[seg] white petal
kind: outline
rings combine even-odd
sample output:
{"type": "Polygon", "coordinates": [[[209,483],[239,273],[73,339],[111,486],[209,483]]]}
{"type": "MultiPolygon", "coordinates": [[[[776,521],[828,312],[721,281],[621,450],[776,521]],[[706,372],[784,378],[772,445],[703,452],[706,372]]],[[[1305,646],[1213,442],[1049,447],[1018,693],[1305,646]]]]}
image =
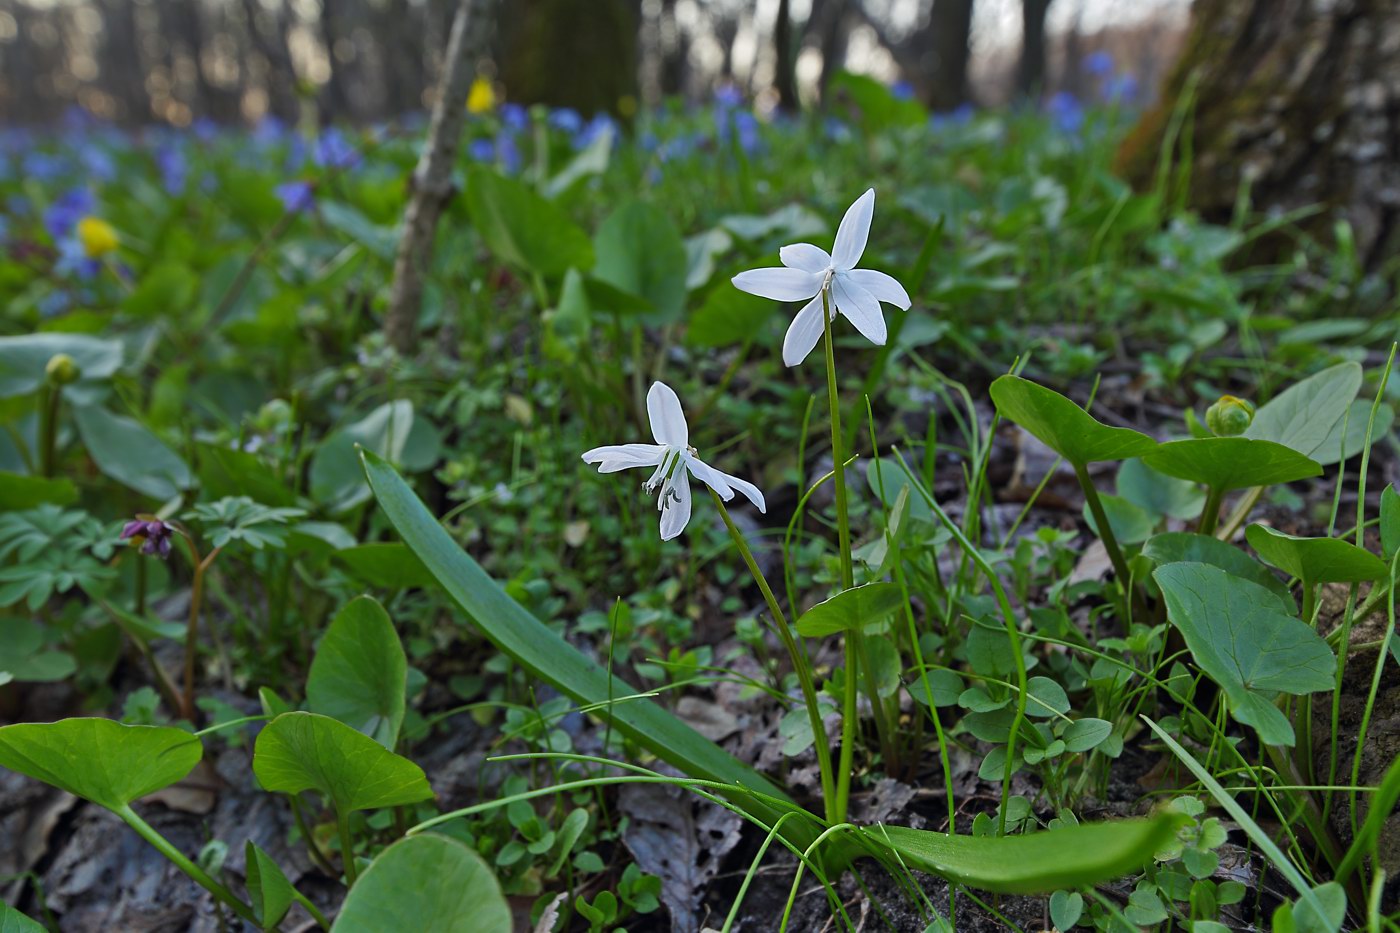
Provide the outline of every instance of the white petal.
{"type": "Polygon", "coordinates": [[[862,269],[853,269],[843,274],[853,282],[873,295],[877,300],[889,303],[906,310],[911,306],[911,301],[904,287],[890,275],[876,270],[862,269]]]}
{"type": "Polygon", "coordinates": [[[647,398],[647,406],[650,423],[654,437],[658,444],[681,449],[688,447],[688,428],[680,402],[675,392],[668,386],[658,381],[651,386],[647,398]]]}
{"type": "Polygon", "coordinates": [[[833,249],[833,266],[838,271],[847,271],[855,267],[865,249],[872,220],[875,197],[875,189],[871,188],[858,198],[846,212],[838,228],[833,249]]]}
{"type": "Polygon", "coordinates": [[[637,444],[626,444],[593,448],[581,456],[586,463],[599,464],[599,473],[610,473],[625,469],[643,467],[653,467],[660,464],[667,448],[661,445],[637,444]]]}
{"type": "Polygon", "coordinates": [[[824,250],[814,245],[807,243],[798,243],[784,246],[780,250],[780,258],[784,266],[816,274],[824,273],[832,264],[831,256],[824,250]]]}
{"type": "Polygon", "coordinates": [[[660,525],[660,533],[663,541],[668,541],[678,536],[687,525],[691,515],[692,502],[689,479],[683,472],[672,488],[678,496],[674,499],[668,498],[663,503],[660,525]]]}
{"type": "Polygon", "coordinates": [[[887,333],[882,311],[879,302],[872,294],[850,280],[846,275],[833,276],[832,290],[839,313],[846,317],[856,328],[859,332],[876,345],[883,345],[886,341],[887,333]]]}
{"type": "Polygon", "coordinates": [[[766,504],[762,492],[753,484],[729,474],[721,474],[732,488],[745,496],[762,512],[766,512],[766,504]]]}
{"type": "Polygon", "coordinates": [[[741,290],[762,297],[780,301],[797,301],[809,299],[819,291],[822,283],[821,275],[793,268],[766,268],[741,272],[732,279],[733,284],[741,290]]]}
{"type": "Polygon", "coordinates": [[[687,466],[693,475],[720,495],[723,500],[728,501],[734,497],[734,491],[730,486],[725,474],[695,457],[688,457],[687,466]]]}
{"type": "Polygon", "coordinates": [[[824,329],[822,321],[822,297],[820,293],[797,313],[786,333],[783,346],[783,359],[786,366],[793,367],[801,363],[810,353],[823,336],[824,329]]]}

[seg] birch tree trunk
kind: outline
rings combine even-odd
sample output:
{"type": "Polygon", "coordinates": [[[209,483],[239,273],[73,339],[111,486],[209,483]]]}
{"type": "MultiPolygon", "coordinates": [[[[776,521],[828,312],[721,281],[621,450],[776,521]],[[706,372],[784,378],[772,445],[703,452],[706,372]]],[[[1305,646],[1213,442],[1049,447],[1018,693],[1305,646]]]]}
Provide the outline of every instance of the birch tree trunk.
{"type": "Polygon", "coordinates": [[[433,108],[429,132],[412,179],[412,195],[404,216],[403,230],[395,260],[389,307],[384,324],[387,340],[401,353],[410,353],[416,340],[424,276],[431,262],[436,228],[441,212],[454,193],[451,176],[460,143],[466,103],[478,59],[488,43],[494,19],[495,0],[460,0],[449,39],[439,94],[433,108]]]}
{"type": "Polygon", "coordinates": [[[1145,115],[1117,155],[1120,171],[1142,188],[1150,185],[1175,102],[1194,80],[1194,119],[1188,202],[1210,220],[1229,218],[1242,185],[1247,185],[1253,208],[1287,210],[1319,203],[1329,210],[1305,223],[1315,233],[1327,236],[1336,220],[1345,217],[1353,229],[1358,256],[1370,269],[1393,254],[1400,241],[1396,226],[1400,214],[1400,0],[1196,0],[1191,31],[1181,58],[1162,95],[1162,104],[1145,115]]]}

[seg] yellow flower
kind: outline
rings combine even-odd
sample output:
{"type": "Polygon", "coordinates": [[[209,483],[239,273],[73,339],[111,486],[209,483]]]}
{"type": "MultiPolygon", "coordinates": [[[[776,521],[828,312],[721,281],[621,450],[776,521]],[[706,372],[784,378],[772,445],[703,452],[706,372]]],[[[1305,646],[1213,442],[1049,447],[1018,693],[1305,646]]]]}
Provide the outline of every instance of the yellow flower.
{"type": "Polygon", "coordinates": [[[117,249],[119,242],[118,234],[112,226],[100,218],[90,216],[82,218],[77,225],[77,236],[89,258],[98,258],[117,249]]]}
{"type": "Polygon", "coordinates": [[[477,77],[473,83],[470,89],[466,105],[468,112],[472,114],[480,114],[490,112],[496,106],[496,95],[490,82],[482,77],[477,77]]]}

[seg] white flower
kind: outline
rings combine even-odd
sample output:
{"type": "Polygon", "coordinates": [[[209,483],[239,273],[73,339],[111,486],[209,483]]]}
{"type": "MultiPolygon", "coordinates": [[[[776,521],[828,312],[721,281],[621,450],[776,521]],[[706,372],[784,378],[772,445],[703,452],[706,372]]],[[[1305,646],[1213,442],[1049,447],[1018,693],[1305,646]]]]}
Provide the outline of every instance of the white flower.
{"type": "Polygon", "coordinates": [[[813,244],[801,243],[781,247],[780,258],[785,268],[765,268],[742,272],[731,280],[737,288],[755,295],[780,301],[808,301],[793,320],[784,338],[783,361],[789,368],[802,362],[821,339],[824,329],[821,317],[823,290],[828,293],[832,320],[838,312],[852,322],[859,332],[876,345],[884,345],[887,333],[880,302],[887,302],[907,311],[911,304],[907,291],[892,277],[880,271],[854,268],[865,248],[873,215],[875,193],[872,187],[850,206],[839,225],[831,255],[813,244]]]}
{"type": "Polygon", "coordinates": [[[660,382],[654,382],[647,396],[648,415],[656,444],[628,444],[598,447],[585,452],[581,457],[585,462],[599,465],[599,473],[609,473],[631,468],[655,467],[653,474],[642,486],[649,496],[660,490],[658,508],[661,512],[660,529],[662,540],[671,540],[682,532],[689,521],[692,503],[689,475],[693,475],[712,489],[725,501],[733,499],[736,491],[742,493],[761,511],[767,511],[762,492],[751,483],[724,473],[702,462],[688,443],[688,427],[677,395],[670,387],[660,382]]]}

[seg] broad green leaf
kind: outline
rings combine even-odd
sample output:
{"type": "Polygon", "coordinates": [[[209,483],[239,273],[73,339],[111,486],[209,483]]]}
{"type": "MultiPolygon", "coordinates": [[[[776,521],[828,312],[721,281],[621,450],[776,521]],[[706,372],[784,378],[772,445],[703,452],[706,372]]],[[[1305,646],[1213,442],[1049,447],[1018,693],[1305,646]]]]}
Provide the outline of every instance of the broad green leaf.
{"type": "MultiPolygon", "coordinates": [[[[1115,537],[1121,544],[1128,545],[1140,544],[1150,537],[1157,524],[1157,516],[1125,498],[1101,493],[1100,500],[1115,537]]],[[[1085,521],[1096,536],[1102,537],[1087,501],[1082,509],[1085,521]]]]}
{"type": "Polygon", "coordinates": [[[422,588],[436,584],[436,580],[415,553],[399,542],[374,542],[344,549],[336,552],[335,559],[368,585],[385,589],[422,588]]]}
{"type": "Polygon", "coordinates": [[[77,501],[78,495],[77,488],[69,478],[45,478],[4,471],[0,471],[0,511],[29,509],[44,503],[70,505],[77,501]]]}
{"type": "Polygon", "coordinates": [[[255,454],[245,451],[208,443],[198,443],[196,447],[197,470],[203,492],[209,500],[242,495],[264,504],[276,507],[290,507],[296,505],[296,495],[291,485],[255,454]]]}
{"type": "Polygon", "coordinates": [[[542,197],[518,181],[506,178],[494,171],[480,166],[468,169],[464,197],[472,221],[488,247],[501,260],[544,276],[560,276],[570,268],[588,269],[593,266],[593,248],[587,234],[579,228],[562,208],[542,197]]]}
{"type": "Polygon", "coordinates": [[[317,211],[328,226],[360,245],[386,262],[393,262],[399,237],[395,228],[376,224],[356,208],[338,201],[326,199],[318,202],[317,211]]]}
{"type": "Polygon", "coordinates": [[[550,198],[554,198],[565,192],[578,181],[586,177],[604,173],[608,166],[614,142],[614,130],[608,125],[597,133],[584,149],[580,151],[552,178],[544,186],[544,194],[550,198]]]}
{"type": "Polygon", "coordinates": [[[1170,621],[1181,630],[1194,659],[1204,672],[1223,688],[1235,718],[1255,727],[1268,744],[1292,745],[1293,733],[1283,716],[1269,713],[1273,692],[1301,695],[1332,688],[1336,659],[1327,643],[1308,625],[1277,610],[1275,598],[1263,587],[1203,563],[1177,563],[1159,567],[1153,575],[1163,591],[1170,621]]]}
{"type": "Polygon", "coordinates": [[[695,346],[709,349],[727,347],[744,342],[763,332],[767,313],[771,310],[771,302],[738,290],[726,281],[712,288],[698,309],[691,315],[686,333],[686,341],[695,346]]]}
{"type": "Polygon", "coordinates": [[[1047,893],[1059,889],[1094,884],[1140,872],[1157,850],[1173,838],[1182,818],[1163,812],[1151,818],[1089,823],[1020,835],[996,836],[947,835],[943,833],[892,826],[865,827],[860,832],[875,851],[888,846],[909,866],[988,891],[1011,894],[1047,893]]]}
{"type": "Polygon", "coordinates": [[[49,682],[61,680],[75,672],[77,666],[72,656],[65,652],[54,649],[45,643],[45,629],[34,620],[13,616],[0,616],[0,672],[8,673],[12,681],[27,682],[49,682]]]}
{"type": "Polygon", "coordinates": [[[337,512],[345,511],[367,500],[370,495],[357,464],[356,444],[397,463],[402,461],[415,419],[414,405],[406,399],[381,405],[359,420],[330,435],[319,446],[311,461],[309,475],[310,492],[313,499],[337,512]]]}
{"type": "Polygon", "coordinates": [[[1157,447],[1157,442],[1140,432],[1104,425],[1065,396],[1018,376],[1004,374],[992,383],[990,393],[999,413],[1022,427],[1074,465],[1083,465],[1091,462],[1141,457],[1157,447]]]}
{"type": "Polygon", "coordinates": [[[21,912],[0,901],[0,933],[48,933],[44,927],[21,912]]]}
{"type": "Polygon", "coordinates": [[[1276,609],[1287,615],[1296,615],[1297,607],[1290,590],[1273,572],[1239,548],[1212,536],[1185,532],[1166,532],[1153,537],[1144,546],[1142,553],[1159,565],[1187,562],[1213,565],[1234,576],[1243,578],[1270,590],[1276,598],[1276,609]]]}
{"type": "Polygon", "coordinates": [[[1167,476],[1149,467],[1140,459],[1132,459],[1124,462],[1119,469],[1116,479],[1116,488],[1119,495],[1152,514],[1190,521],[1200,516],[1206,495],[1199,487],[1191,482],[1167,476]]]}
{"type": "Polygon", "coordinates": [[[932,694],[933,705],[943,707],[955,705],[966,687],[962,679],[955,671],[940,669],[927,671],[928,692],[924,688],[924,676],[916,671],[911,677],[906,688],[914,699],[925,706],[929,705],[928,693],[932,694]]]}
{"type": "Polygon", "coordinates": [[[135,288],[122,302],[123,311],[135,317],[153,318],[160,317],[177,318],[189,311],[198,291],[199,279],[189,267],[178,263],[163,262],[152,267],[143,274],[135,288]]]}
{"type": "Polygon", "coordinates": [[[887,617],[903,605],[903,596],[900,587],[893,583],[870,583],[843,591],[813,606],[798,619],[796,628],[803,637],[820,637],[843,631],[849,631],[887,617]]]}
{"type": "Polygon", "coordinates": [[[1294,919],[1298,933],[1335,933],[1342,928],[1347,912],[1347,896],[1344,888],[1336,882],[1328,882],[1312,888],[1313,900],[1299,900],[1293,907],[1294,919]]]}
{"type": "Polygon", "coordinates": [[[1069,933],[1078,922],[1083,912],[1084,902],[1083,896],[1077,892],[1068,892],[1061,890],[1053,893],[1050,899],[1049,908],[1052,922],[1061,933],[1069,933]]]}
{"type": "Polygon", "coordinates": [[[1027,686],[1028,696],[1026,714],[1031,717],[1045,718],[1068,712],[1071,705],[1062,686],[1050,677],[1036,676],[1029,679],[1027,686]]]}
{"type": "Polygon", "coordinates": [[[1272,441],[1286,446],[1307,457],[1320,461],[1326,457],[1337,457],[1339,434],[1333,444],[1336,450],[1323,449],[1325,442],[1345,417],[1362,384],[1363,373],[1360,364],[1353,362],[1344,362],[1328,368],[1293,385],[1268,402],[1260,406],[1244,437],[1272,441]]]}
{"type": "Polygon", "coordinates": [[[378,602],[366,595],[351,601],[339,611],[319,643],[309,672],[306,687],[307,704],[310,711],[332,717],[371,737],[390,750],[394,748],[405,713],[407,666],[406,656],[389,616],[378,602]]]}
{"type": "Polygon", "coordinates": [[[198,737],[180,729],[154,726],[131,726],[100,718],[73,718],[51,723],[22,723],[0,727],[0,765],[117,812],[133,801],[182,780],[200,762],[203,749],[198,737]]]}
{"type": "Polygon", "coordinates": [[[1342,539],[1326,537],[1300,537],[1287,534],[1259,524],[1253,524],[1246,531],[1247,540],[1264,561],[1309,584],[1333,582],[1356,582],[1377,580],[1388,576],[1388,569],[1384,561],[1367,551],[1342,539]]]}
{"type": "MultiPolygon", "coordinates": [[[[512,599],[447,533],[392,467],[381,458],[367,452],[362,457],[368,480],[385,515],[453,600],[495,646],[518,663],[530,677],[548,683],[581,704],[597,705],[594,715],[609,720],[620,733],[691,776],[740,785],[785,802],[787,796],[767,780],[665,710],[644,698],[608,705],[612,698],[633,696],[637,690],[587,658],[512,599]]],[[[734,795],[746,808],[774,819],[781,810],[759,804],[747,795],[734,795]]],[[[794,838],[814,839],[805,820],[789,820],[784,827],[794,827],[794,838]]]]}
{"type": "Polygon", "coordinates": [[[883,458],[875,457],[868,465],[866,472],[866,479],[870,489],[877,497],[881,497],[886,507],[893,507],[904,490],[908,500],[908,514],[911,520],[930,524],[934,522],[932,511],[922,497],[914,494],[908,477],[898,463],[883,458]]]}
{"type": "Polygon", "coordinates": [[[1067,749],[1072,752],[1086,752],[1100,745],[1112,732],[1112,724],[1102,719],[1086,717],[1075,721],[1066,727],[1062,737],[1067,749]]]}
{"type": "Polygon", "coordinates": [[[1288,482],[1320,475],[1322,471],[1319,464],[1286,446],[1271,441],[1237,437],[1214,437],[1173,441],[1162,444],[1142,458],[1147,465],[1166,475],[1188,480],[1222,491],[1288,482]]]}
{"type": "Polygon", "coordinates": [[[249,838],[245,847],[246,875],[246,886],[254,912],[264,930],[274,930],[285,916],[296,896],[295,889],[275,861],[249,838]]]}
{"type": "MultiPolygon", "coordinates": [[[[1322,465],[1329,466],[1350,458],[1361,452],[1367,442],[1367,427],[1370,423],[1372,402],[1365,399],[1356,399],[1351,405],[1348,414],[1334,425],[1330,433],[1318,446],[1312,458],[1322,465]]],[[[1390,405],[1382,403],[1377,408],[1369,439],[1371,443],[1377,442],[1387,434],[1394,423],[1395,411],[1390,405]]]]}
{"type": "Polygon", "coordinates": [[[90,457],[99,470],[114,481],[154,499],[167,500],[194,486],[193,474],[180,456],[136,420],[109,411],[99,406],[74,408],[73,415],[80,435],[90,457]]]}
{"type": "Polygon", "coordinates": [[[403,838],[382,852],[351,889],[332,927],[333,933],[380,933],[391,930],[411,930],[426,933],[512,933],[512,913],[491,870],[474,851],[456,840],[432,833],[403,838]]]}
{"type": "Polygon", "coordinates": [[[1383,550],[1387,561],[1391,560],[1400,546],[1400,495],[1393,485],[1387,485],[1381,494],[1380,513],[1380,534],[1383,550]]]}
{"type": "Polygon", "coordinates": [[[624,291],[642,298],[667,319],[673,319],[683,311],[686,294],[687,255],[684,242],[667,214],[653,203],[632,199],[617,209],[600,225],[594,240],[596,263],[594,274],[596,278],[624,291]]]}
{"type": "Polygon", "coordinates": [[[315,789],[330,798],[339,813],[409,804],[432,797],[432,791],[421,769],[414,762],[393,753],[369,737],[330,717],[306,712],[291,712],[278,716],[260,732],[255,743],[253,770],[263,788],[269,791],[292,794],[315,789]]]}
{"type": "Polygon", "coordinates": [[[68,354],[79,367],[80,377],[77,382],[64,387],[63,394],[70,401],[79,406],[89,405],[100,399],[105,392],[104,383],[116,373],[123,361],[123,344],[118,340],[99,339],[90,335],[47,332],[0,338],[0,399],[26,395],[37,392],[45,383],[45,370],[52,357],[58,354],[68,354]]]}

